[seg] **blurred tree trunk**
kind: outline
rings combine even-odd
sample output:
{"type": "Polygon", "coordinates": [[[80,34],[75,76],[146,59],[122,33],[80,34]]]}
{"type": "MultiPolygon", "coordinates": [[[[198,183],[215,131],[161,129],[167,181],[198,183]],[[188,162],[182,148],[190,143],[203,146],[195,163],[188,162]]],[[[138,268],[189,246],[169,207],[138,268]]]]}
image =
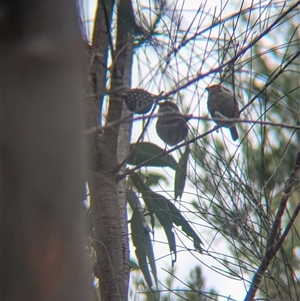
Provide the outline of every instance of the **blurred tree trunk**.
{"type": "MultiPolygon", "coordinates": [[[[117,182],[116,177],[119,170],[118,165],[128,155],[131,130],[131,122],[126,124],[119,124],[106,128],[103,132],[92,135],[88,138],[89,170],[88,180],[94,224],[94,246],[97,256],[96,270],[99,279],[101,300],[126,300],[129,280],[127,223],[125,194],[126,188],[125,181],[117,182]]],[[[111,92],[115,91],[125,86],[130,88],[131,76],[132,49],[131,32],[122,18],[124,11],[131,9],[131,0],[119,1],[117,11],[117,35],[116,44],[112,46],[112,40],[110,34],[113,8],[116,2],[109,0],[107,1],[99,1],[96,13],[92,45],[89,52],[88,67],[89,78],[86,102],[87,112],[87,129],[97,127],[103,115],[102,107],[107,81],[107,77],[110,76],[111,82],[111,92]],[[108,74],[107,61],[109,49],[113,64],[108,74]]],[[[109,96],[109,104],[105,124],[119,120],[124,112],[128,112],[126,106],[123,110],[123,101],[121,96],[112,92],[109,96]]]]}
{"type": "Polygon", "coordinates": [[[3,197],[1,231],[3,244],[2,255],[2,300],[8,301],[31,300],[43,301],[72,300],[91,300],[86,259],[83,246],[82,203],[84,197],[85,166],[83,140],[83,117],[81,104],[82,94],[82,46],[75,4],[71,1],[52,1],[39,0],[35,1],[5,1],[1,2],[2,62],[1,76],[2,80],[2,119],[1,142],[2,162],[1,173],[3,197]]]}

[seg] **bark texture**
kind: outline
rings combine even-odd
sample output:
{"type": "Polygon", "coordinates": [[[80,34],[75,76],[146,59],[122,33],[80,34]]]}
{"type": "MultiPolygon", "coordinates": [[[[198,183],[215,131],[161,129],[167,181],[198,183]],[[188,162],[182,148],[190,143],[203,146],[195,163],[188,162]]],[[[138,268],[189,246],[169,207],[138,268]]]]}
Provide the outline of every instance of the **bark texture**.
{"type": "MultiPolygon", "coordinates": [[[[92,63],[89,67],[88,93],[86,102],[87,114],[87,125],[88,129],[99,126],[99,121],[104,117],[103,110],[103,102],[108,76],[111,80],[108,107],[104,120],[106,125],[114,121],[114,126],[106,127],[104,131],[88,137],[89,159],[89,173],[88,180],[94,224],[94,246],[97,256],[96,266],[100,284],[100,292],[101,300],[127,300],[127,293],[129,280],[128,247],[126,207],[125,193],[126,189],[126,182],[118,183],[116,176],[119,170],[118,164],[128,155],[131,126],[131,122],[124,127],[116,122],[122,118],[123,100],[121,96],[114,92],[125,86],[130,87],[130,80],[132,55],[131,34],[121,17],[124,7],[124,1],[119,1],[117,8],[117,33],[116,44],[112,46],[112,39],[110,33],[112,14],[115,5],[114,1],[99,1],[95,21],[95,26],[90,56],[92,63]],[[110,68],[106,67],[109,50],[113,62],[110,68]]],[[[125,6],[131,5],[131,1],[126,1],[125,6]]]]}

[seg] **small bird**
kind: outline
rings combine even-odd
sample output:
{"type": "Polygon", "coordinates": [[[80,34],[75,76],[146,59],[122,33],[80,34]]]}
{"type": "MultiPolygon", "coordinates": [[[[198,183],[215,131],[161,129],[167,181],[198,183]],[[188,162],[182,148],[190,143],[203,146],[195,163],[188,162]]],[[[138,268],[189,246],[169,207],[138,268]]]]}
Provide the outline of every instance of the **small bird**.
{"type": "Polygon", "coordinates": [[[193,116],[192,114],[188,115],[184,115],[180,113],[178,106],[173,103],[169,101],[164,102],[159,104],[160,107],[158,113],[163,116],[158,117],[156,125],[156,129],[157,133],[161,140],[163,140],[166,144],[170,146],[174,146],[185,139],[187,137],[188,131],[187,121],[189,121],[193,116]]]}
{"type": "Polygon", "coordinates": [[[155,95],[154,95],[143,89],[136,88],[125,92],[125,96],[124,98],[127,108],[131,111],[137,114],[144,114],[148,113],[151,109],[154,103],[155,99],[155,95]]]}
{"type": "Polygon", "coordinates": [[[238,103],[231,91],[225,87],[221,85],[213,85],[206,87],[208,94],[207,107],[210,114],[213,119],[218,126],[226,127],[230,129],[232,139],[235,141],[238,139],[238,133],[234,122],[230,121],[230,122],[216,120],[213,118],[230,118],[234,119],[239,118],[240,114],[239,113],[239,108],[238,103]]]}

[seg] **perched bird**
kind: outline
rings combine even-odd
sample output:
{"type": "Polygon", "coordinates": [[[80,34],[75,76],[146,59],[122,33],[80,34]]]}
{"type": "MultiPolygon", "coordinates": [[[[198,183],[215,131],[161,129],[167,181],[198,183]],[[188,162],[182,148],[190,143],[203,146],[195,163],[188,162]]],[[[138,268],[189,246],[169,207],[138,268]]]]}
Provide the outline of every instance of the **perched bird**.
{"type": "Polygon", "coordinates": [[[179,108],[173,103],[169,101],[166,101],[158,104],[160,107],[158,113],[163,116],[158,117],[156,125],[156,130],[158,135],[164,142],[170,146],[174,146],[185,139],[187,137],[188,131],[187,121],[191,119],[193,116],[192,114],[188,115],[184,115],[180,113],[179,108]]]}
{"type": "Polygon", "coordinates": [[[129,110],[137,114],[144,114],[148,113],[151,109],[154,103],[155,99],[155,95],[153,95],[147,91],[143,89],[136,88],[128,91],[124,93],[125,95],[124,99],[127,106],[129,110]]]}
{"type": "Polygon", "coordinates": [[[206,88],[208,94],[207,107],[210,114],[218,126],[226,127],[230,129],[232,139],[235,141],[238,139],[238,133],[234,122],[230,121],[229,122],[225,121],[216,120],[213,118],[230,118],[234,119],[239,118],[239,110],[238,103],[231,91],[225,87],[221,85],[212,85],[206,88]]]}

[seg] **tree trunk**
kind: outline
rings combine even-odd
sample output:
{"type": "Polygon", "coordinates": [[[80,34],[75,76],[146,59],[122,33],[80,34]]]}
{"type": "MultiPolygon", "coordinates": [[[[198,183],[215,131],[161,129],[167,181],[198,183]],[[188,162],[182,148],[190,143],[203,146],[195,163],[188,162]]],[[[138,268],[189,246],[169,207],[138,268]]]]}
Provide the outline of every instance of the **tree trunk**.
{"type": "Polygon", "coordinates": [[[86,255],[84,250],[82,204],[84,197],[85,170],[82,107],[82,87],[83,45],[80,35],[76,8],[73,1],[37,1],[7,1],[1,6],[2,58],[2,139],[1,143],[2,161],[1,175],[4,200],[2,218],[3,251],[2,258],[2,300],[9,301],[26,300],[30,301],[91,300],[86,255]]]}
{"type": "MultiPolygon", "coordinates": [[[[131,122],[125,125],[115,124],[114,126],[106,128],[103,132],[92,135],[88,140],[90,164],[90,168],[88,180],[91,198],[91,204],[94,222],[94,245],[97,256],[97,275],[99,279],[101,300],[126,300],[129,280],[128,247],[126,206],[125,194],[126,188],[125,180],[118,184],[116,177],[118,170],[118,165],[128,154],[131,129],[131,122]]],[[[94,97],[87,97],[87,127],[91,128],[99,125],[99,121],[102,116],[102,107],[104,92],[106,90],[107,64],[108,48],[110,48],[113,61],[111,79],[111,92],[115,91],[125,86],[130,87],[132,53],[131,34],[127,27],[120,19],[123,7],[121,8],[123,1],[118,4],[117,40],[115,49],[113,49],[110,34],[110,25],[114,1],[99,1],[97,9],[92,49],[99,57],[93,59],[93,64],[89,72],[89,95],[94,97]]],[[[123,98],[115,93],[110,94],[108,111],[106,115],[106,125],[121,119],[123,104],[123,98]]],[[[123,109],[128,112],[127,108],[123,109]]]]}

